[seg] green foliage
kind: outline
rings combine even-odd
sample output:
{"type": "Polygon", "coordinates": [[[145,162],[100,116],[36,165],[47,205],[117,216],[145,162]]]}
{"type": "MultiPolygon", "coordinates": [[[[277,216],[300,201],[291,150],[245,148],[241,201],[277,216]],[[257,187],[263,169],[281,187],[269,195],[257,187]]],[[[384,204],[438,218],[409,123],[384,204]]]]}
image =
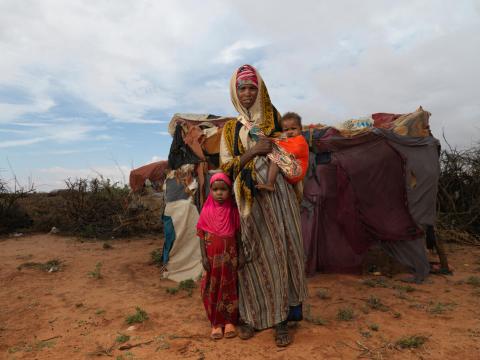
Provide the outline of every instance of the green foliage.
{"type": "Polygon", "coordinates": [[[135,314],[130,315],[126,317],[125,322],[130,325],[137,323],[142,323],[148,319],[149,317],[147,313],[144,310],[137,306],[135,314]]]}
{"type": "Polygon", "coordinates": [[[320,299],[325,300],[332,298],[331,297],[327,289],[318,289],[316,292],[316,296],[320,299]]]}
{"type": "Polygon", "coordinates": [[[16,346],[9,348],[7,352],[10,354],[13,354],[21,351],[23,352],[27,352],[40,351],[46,348],[51,348],[55,346],[55,341],[51,340],[46,340],[42,341],[39,341],[33,344],[30,344],[24,343],[21,345],[16,346]]]}
{"type": "Polygon", "coordinates": [[[373,331],[379,331],[379,325],[375,323],[373,323],[369,325],[369,329],[373,331]]]}
{"type": "Polygon", "coordinates": [[[368,331],[360,331],[360,335],[366,338],[369,338],[373,335],[368,331]]]}
{"type": "Polygon", "coordinates": [[[392,313],[393,317],[398,319],[402,317],[402,314],[398,312],[394,312],[392,313]]]}
{"type": "Polygon", "coordinates": [[[304,312],[304,320],[311,323],[315,325],[323,326],[328,324],[328,322],[324,319],[317,315],[313,315],[312,312],[311,306],[310,304],[306,304],[304,312]]]}
{"type": "Polygon", "coordinates": [[[98,280],[99,279],[103,278],[102,273],[101,275],[102,264],[103,263],[99,262],[97,264],[96,262],[95,269],[92,271],[88,272],[88,276],[92,277],[93,278],[98,280]]]}
{"type": "Polygon", "coordinates": [[[118,343],[124,343],[130,340],[130,336],[129,335],[118,333],[120,334],[116,337],[115,341],[118,343]]]}
{"type": "Polygon", "coordinates": [[[163,252],[161,248],[156,248],[158,249],[155,249],[150,253],[151,257],[151,264],[158,266],[156,267],[161,267],[163,264],[162,258],[163,252]]]}
{"type": "Polygon", "coordinates": [[[337,313],[337,320],[344,321],[350,321],[354,319],[354,312],[352,308],[348,307],[346,308],[340,308],[337,313]]]}
{"type": "Polygon", "coordinates": [[[181,281],[178,288],[180,289],[178,290],[182,290],[186,291],[191,297],[193,291],[196,287],[196,285],[193,279],[186,279],[188,280],[181,281]]]}
{"type": "Polygon", "coordinates": [[[113,249],[113,246],[110,244],[106,242],[104,243],[103,244],[102,248],[106,250],[110,250],[113,249]]]}
{"type": "Polygon", "coordinates": [[[410,293],[415,291],[416,289],[410,285],[394,285],[393,288],[402,292],[410,293]]]}
{"type": "Polygon", "coordinates": [[[95,312],[96,315],[100,316],[105,314],[107,312],[103,309],[97,309],[95,312]]]}
{"type": "Polygon", "coordinates": [[[431,314],[435,315],[439,315],[451,310],[454,308],[455,304],[451,303],[446,303],[436,302],[438,303],[430,302],[429,306],[427,311],[431,314]]]}
{"type": "Polygon", "coordinates": [[[170,287],[172,288],[167,288],[166,291],[167,294],[174,295],[178,293],[179,289],[176,287],[170,287]]]}
{"type": "Polygon", "coordinates": [[[389,287],[385,279],[380,277],[376,278],[372,278],[366,279],[362,281],[362,284],[369,287],[376,288],[380,287],[381,288],[387,288],[389,287]]]}
{"type": "Polygon", "coordinates": [[[43,271],[50,272],[56,272],[60,270],[61,266],[61,261],[58,259],[53,259],[44,263],[32,262],[27,262],[22,264],[17,267],[18,271],[24,268],[31,268],[43,271]]]}
{"type": "Polygon", "coordinates": [[[396,342],[397,346],[403,349],[407,349],[418,348],[424,344],[428,339],[426,336],[417,335],[413,335],[411,336],[407,336],[400,339],[396,342]]]}
{"type": "Polygon", "coordinates": [[[367,300],[366,302],[368,306],[372,309],[383,311],[388,311],[388,306],[384,305],[379,298],[374,296],[370,296],[367,300]]]}
{"type": "Polygon", "coordinates": [[[193,292],[193,288],[194,290],[196,288],[196,284],[194,280],[192,279],[186,279],[188,280],[181,281],[178,286],[178,287],[167,288],[166,291],[168,294],[172,295],[176,294],[180,291],[185,291],[190,296],[192,296],[193,292]]]}
{"type": "Polygon", "coordinates": [[[480,287],[480,277],[478,276],[471,276],[467,278],[466,283],[474,287],[480,287]]]}

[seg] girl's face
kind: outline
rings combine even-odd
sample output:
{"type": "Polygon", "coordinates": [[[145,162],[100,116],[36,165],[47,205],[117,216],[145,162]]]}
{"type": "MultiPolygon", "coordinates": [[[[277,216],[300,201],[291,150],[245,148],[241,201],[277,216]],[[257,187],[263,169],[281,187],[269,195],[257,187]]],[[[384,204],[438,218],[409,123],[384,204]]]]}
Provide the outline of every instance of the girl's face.
{"type": "Polygon", "coordinates": [[[218,180],[213,183],[211,187],[212,197],[213,195],[214,200],[221,204],[222,204],[227,200],[230,195],[230,190],[228,186],[224,181],[218,180]]]}
{"type": "Polygon", "coordinates": [[[239,100],[241,104],[244,108],[249,109],[253,106],[257,97],[258,92],[258,88],[255,85],[251,84],[245,84],[237,88],[237,93],[239,100]]]}

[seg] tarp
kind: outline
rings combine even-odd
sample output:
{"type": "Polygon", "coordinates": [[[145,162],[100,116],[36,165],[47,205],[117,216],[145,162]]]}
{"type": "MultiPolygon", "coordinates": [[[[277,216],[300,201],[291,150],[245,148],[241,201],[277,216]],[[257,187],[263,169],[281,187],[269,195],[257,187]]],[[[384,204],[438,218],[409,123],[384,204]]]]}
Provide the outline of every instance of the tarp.
{"type": "Polygon", "coordinates": [[[166,265],[166,270],[163,274],[164,277],[172,280],[178,282],[190,279],[196,280],[201,275],[202,271],[200,244],[196,234],[196,225],[198,220],[199,214],[194,204],[189,200],[179,200],[167,203],[165,210],[165,216],[169,217],[173,223],[174,235],[175,238],[171,249],[168,255],[169,259],[166,265]]]}
{"type": "Polygon", "coordinates": [[[135,192],[140,191],[148,178],[152,182],[156,182],[160,188],[163,183],[165,179],[165,172],[168,167],[168,161],[158,161],[135,169],[130,172],[129,183],[131,189],[135,192]]]}
{"type": "MultiPolygon", "coordinates": [[[[435,217],[435,202],[439,172],[438,153],[438,142],[430,133],[428,125],[429,113],[420,108],[416,112],[403,115],[382,113],[373,115],[371,123],[381,128],[359,125],[351,121],[336,128],[324,126],[309,126],[304,134],[311,147],[311,157],[309,174],[305,180],[304,199],[302,206],[302,229],[307,260],[306,269],[310,276],[317,271],[338,272],[348,272],[359,271],[366,251],[371,245],[380,244],[389,254],[412,269],[420,281],[427,275],[429,266],[423,242],[423,226],[433,224],[435,217]]],[[[363,120],[359,124],[369,124],[363,120]]]]}

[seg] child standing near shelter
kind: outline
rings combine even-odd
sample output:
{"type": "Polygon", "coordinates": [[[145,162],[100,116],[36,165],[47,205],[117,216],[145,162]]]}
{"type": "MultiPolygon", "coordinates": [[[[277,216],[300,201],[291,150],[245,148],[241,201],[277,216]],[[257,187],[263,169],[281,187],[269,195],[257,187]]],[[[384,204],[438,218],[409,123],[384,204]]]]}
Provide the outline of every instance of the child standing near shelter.
{"type": "Polygon", "coordinates": [[[235,326],[238,321],[238,306],[237,269],[239,265],[239,255],[237,239],[239,239],[240,222],[238,210],[232,196],[232,183],[228,176],[222,173],[217,173],[210,179],[210,193],[202,209],[197,226],[197,233],[200,239],[202,255],[202,263],[205,270],[201,285],[201,292],[207,315],[212,325],[211,338],[217,341],[223,337],[231,338],[236,336],[235,326]]]}
{"type": "Polygon", "coordinates": [[[288,182],[293,185],[301,182],[305,176],[308,169],[309,155],[309,148],[307,143],[302,134],[302,130],[301,117],[296,113],[292,112],[288,112],[281,118],[282,133],[282,137],[272,139],[275,145],[274,150],[268,156],[270,160],[270,164],[266,184],[257,184],[256,188],[274,192],[274,185],[279,171],[281,170],[288,182]]]}

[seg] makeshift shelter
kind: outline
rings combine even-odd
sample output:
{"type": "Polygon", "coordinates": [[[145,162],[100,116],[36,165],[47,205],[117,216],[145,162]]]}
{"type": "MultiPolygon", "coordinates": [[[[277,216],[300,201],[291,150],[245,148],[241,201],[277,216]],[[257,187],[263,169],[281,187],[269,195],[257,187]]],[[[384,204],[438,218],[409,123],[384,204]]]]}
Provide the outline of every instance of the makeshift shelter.
{"type": "Polygon", "coordinates": [[[165,243],[163,251],[163,261],[166,268],[163,276],[176,281],[180,281],[200,276],[202,269],[199,241],[196,235],[196,225],[201,207],[208,193],[208,183],[211,172],[218,168],[219,148],[222,127],[230,118],[211,115],[175,114],[169,125],[169,131],[173,138],[168,159],[170,171],[165,182],[165,199],[166,205],[163,219],[164,223],[165,243]]]}
{"type": "Polygon", "coordinates": [[[129,181],[129,185],[133,192],[139,192],[144,186],[147,179],[155,186],[152,187],[159,189],[163,186],[163,183],[165,179],[168,166],[168,161],[159,161],[157,162],[151,163],[133,170],[130,172],[129,181]]]}
{"type": "Polygon", "coordinates": [[[428,127],[429,113],[420,108],[416,112],[404,115],[380,113],[373,114],[371,118],[345,122],[338,128],[319,125],[308,127],[304,133],[310,145],[311,152],[309,173],[305,180],[302,207],[302,228],[305,252],[307,257],[306,269],[309,276],[317,272],[355,272],[360,270],[366,251],[373,245],[379,245],[390,255],[414,271],[416,280],[422,281],[430,270],[425,248],[424,231],[433,228],[435,220],[437,186],[440,171],[439,162],[439,142],[431,134],[428,127]]]}

